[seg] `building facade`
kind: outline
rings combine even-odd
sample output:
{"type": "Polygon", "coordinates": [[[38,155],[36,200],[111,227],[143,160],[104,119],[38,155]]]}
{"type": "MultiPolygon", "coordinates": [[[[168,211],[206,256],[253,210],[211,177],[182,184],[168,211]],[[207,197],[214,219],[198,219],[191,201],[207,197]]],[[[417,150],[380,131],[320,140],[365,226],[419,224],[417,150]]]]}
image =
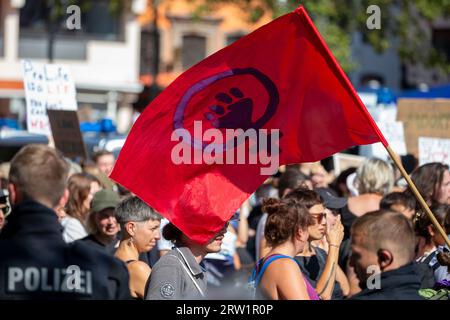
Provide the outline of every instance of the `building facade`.
{"type": "Polygon", "coordinates": [[[140,82],[140,42],[141,28],[138,18],[145,10],[146,1],[138,0],[119,1],[119,6],[114,8],[110,5],[114,2],[104,0],[90,1],[86,7],[81,7],[80,29],[70,30],[67,26],[67,20],[73,12],[67,13],[66,8],[62,8],[60,12],[56,12],[57,8],[47,8],[48,1],[24,0],[0,0],[0,117],[16,118],[20,123],[24,123],[25,105],[21,65],[21,59],[29,59],[39,62],[49,62],[49,20],[49,14],[54,13],[59,14],[59,19],[53,23],[52,27],[54,31],[52,53],[54,63],[68,65],[75,80],[80,121],[92,121],[107,117],[114,120],[125,119],[125,121],[118,121],[119,130],[125,131],[132,114],[132,103],[143,88],[140,82]]]}

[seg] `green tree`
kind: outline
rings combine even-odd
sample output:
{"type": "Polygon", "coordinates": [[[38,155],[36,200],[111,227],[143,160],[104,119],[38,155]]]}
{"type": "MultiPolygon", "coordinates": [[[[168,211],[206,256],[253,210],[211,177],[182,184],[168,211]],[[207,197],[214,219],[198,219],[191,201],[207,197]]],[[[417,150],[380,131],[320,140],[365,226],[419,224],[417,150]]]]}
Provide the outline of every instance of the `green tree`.
{"type": "MultiPolygon", "coordinates": [[[[233,0],[228,2],[236,3],[249,13],[249,19],[254,22],[258,21],[266,11],[272,12],[274,18],[291,11],[301,4],[305,7],[333,53],[345,71],[350,71],[357,66],[352,62],[350,48],[352,33],[356,31],[361,32],[375,51],[380,53],[392,46],[395,39],[397,45],[397,49],[402,62],[419,63],[429,67],[439,68],[446,73],[450,73],[450,62],[443,52],[434,49],[431,44],[430,25],[439,18],[450,18],[450,0],[300,0],[233,0]],[[365,24],[370,14],[365,12],[370,5],[378,5],[381,10],[381,29],[369,30],[365,24]]],[[[213,9],[216,4],[225,0],[206,0],[209,8],[213,9]]]]}

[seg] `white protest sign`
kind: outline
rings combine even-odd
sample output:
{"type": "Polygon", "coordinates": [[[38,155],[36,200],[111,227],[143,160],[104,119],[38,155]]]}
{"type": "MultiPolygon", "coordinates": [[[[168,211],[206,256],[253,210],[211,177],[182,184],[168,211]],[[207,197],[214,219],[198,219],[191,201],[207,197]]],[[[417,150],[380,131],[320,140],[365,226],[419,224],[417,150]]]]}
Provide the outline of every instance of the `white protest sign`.
{"type": "Polygon", "coordinates": [[[434,162],[440,162],[445,164],[450,165],[450,139],[435,138],[429,137],[418,137],[419,161],[419,165],[434,162]]]}
{"type": "Polygon", "coordinates": [[[351,167],[353,167],[357,168],[364,162],[365,158],[360,156],[349,154],[341,153],[337,153],[333,155],[334,173],[337,176],[343,171],[351,167]]]}
{"type": "Polygon", "coordinates": [[[59,110],[77,110],[76,93],[74,82],[67,67],[62,65],[58,65],[38,63],[27,60],[22,60],[22,69],[23,73],[26,98],[27,112],[27,128],[28,132],[50,135],[51,132],[46,109],[59,110]]]}
{"type": "Polygon", "coordinates": [[[368,92],[357,92],[358,95],[363,103],[368,109],[376,107],[378,98],[376,93],[368,92]]]}
{"type": "MultiPolygon", "coordinates": [[[[407,151],[405,142],[404,133],[403,123],[398,121],[386,121],[382,122],[377,122],[377,125],[380,129],[392,149],[399,155],[406,155],[407,151]]],[[[381,143],[377,143],[370,145],[360,146],[360,155],[366,157],[377,157],[384,160],[389,160],[389,155],[384,147],[381,143]]]]}

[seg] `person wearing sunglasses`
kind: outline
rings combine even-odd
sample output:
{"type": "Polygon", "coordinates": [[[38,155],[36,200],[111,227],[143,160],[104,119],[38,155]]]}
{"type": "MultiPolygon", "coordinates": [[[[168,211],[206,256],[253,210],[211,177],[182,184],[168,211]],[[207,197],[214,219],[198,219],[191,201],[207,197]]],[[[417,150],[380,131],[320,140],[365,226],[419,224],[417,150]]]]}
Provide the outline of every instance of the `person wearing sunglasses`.
{"type": "Polygon", "coordinates": [[[343,227],[338,216],[336,223],[328,230],[327,227],[327,216],[324,201],[317,192],[300,187],[292,191],[285,196],[286,199],[294,199],[307,208],[309,212],[312,221],[308,228],[309,237],[308,242],[305,246],[302,252],[298,254],[295,258],[299,264],[304,275],[315,288],[320,298],[324,300],[335,299],[339,299],[344,297],[344,292],[342,291],[340,283],[342,283],[344,287],[348,287],[348,282],[343,272],[338,265],[339,250],[344,234],[343,227]],[[313,241],[321,240],[326,236],[329,247],[328,253],[322,249],[312,245],[313,241]]]}

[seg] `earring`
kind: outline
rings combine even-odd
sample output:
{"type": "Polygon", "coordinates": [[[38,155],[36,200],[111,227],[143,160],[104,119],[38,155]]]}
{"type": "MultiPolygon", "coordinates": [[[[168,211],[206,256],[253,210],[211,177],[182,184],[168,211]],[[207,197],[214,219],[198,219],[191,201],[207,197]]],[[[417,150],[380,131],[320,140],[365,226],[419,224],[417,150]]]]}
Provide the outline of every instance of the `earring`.
{"type": "Polygon", "coordinates": [[[133,237],[129,237],[131,238],[128,240],[128,245],[131,246],[132,245],[134,241],[133,237]]]}

